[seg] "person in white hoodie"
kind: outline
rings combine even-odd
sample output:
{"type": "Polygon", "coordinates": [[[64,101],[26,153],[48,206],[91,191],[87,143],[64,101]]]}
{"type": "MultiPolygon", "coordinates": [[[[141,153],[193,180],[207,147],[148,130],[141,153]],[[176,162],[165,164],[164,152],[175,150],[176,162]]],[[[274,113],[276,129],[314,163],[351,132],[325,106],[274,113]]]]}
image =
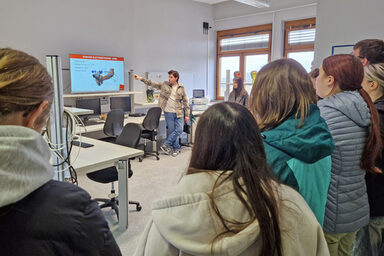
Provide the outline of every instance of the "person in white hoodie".
{"type": "Polygon", "coordinates": [[[122,255],[111,233],[97,202],[93,201],[88,193],[80,188],[71,184],[52,180],[54,173],[53,168],[49,162],[51,153],[47,144],[41,135],[42,130],[46,123],[48,118],[53,97],[53,86],[47,70],[41,65],[37,59],[23,52],[7,48],[0,48],[0,254],[17,256],[26,255],[36,256],[41,255],[122,255]]]}
{"type": "Polygon", "coordinates": [[[224,102],[212,106],[200,117],[196,130],[196,136],[189,167],[187,172],[173,190],[164,197],[153,204],[152,216],[135,251],[135,256],[168,255],[226,255],[230,256],[245,255],[307,255],[329,255],[322,229],[311,210],[299,193],[289,187],[278,182],[267,164],[263,143],[256,121],[250,112],[238,103],[224,102]]]}

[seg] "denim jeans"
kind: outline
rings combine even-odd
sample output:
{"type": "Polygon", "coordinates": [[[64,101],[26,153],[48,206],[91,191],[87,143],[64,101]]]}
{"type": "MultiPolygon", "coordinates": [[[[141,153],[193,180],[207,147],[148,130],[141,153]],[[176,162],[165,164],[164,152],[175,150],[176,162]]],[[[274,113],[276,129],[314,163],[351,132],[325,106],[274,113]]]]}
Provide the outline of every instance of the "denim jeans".
{"type": "Polygon", "coordinates": [[[176,113],[174,113],[164,112],[165,119],[169,134],[167,140],[163,143],[166,145],[171,147],[175,150],[179,150],[180,149],[179,138],[183,131],[184,122],[184,118],[183,117],[179,118],[177,118],[176,113]]]}
{"type": "Polygon", "coordinates": [[[375,256],[384,255],[384,245],[383,241],[384,237],[384,217],[371,217],[368,225],[360,229],[357,235],[354,247],[352,253],[353,256],[375,256]]]}

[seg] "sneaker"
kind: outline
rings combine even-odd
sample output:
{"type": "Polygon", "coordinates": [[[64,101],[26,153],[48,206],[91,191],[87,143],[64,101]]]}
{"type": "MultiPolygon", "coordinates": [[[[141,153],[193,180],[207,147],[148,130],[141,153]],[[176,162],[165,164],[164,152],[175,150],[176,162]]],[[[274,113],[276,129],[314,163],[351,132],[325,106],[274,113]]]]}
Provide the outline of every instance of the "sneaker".
{"type": "Polygon", "coordinates": [[[160,148],[165,154],[170,155],[172,151],[172,149],[168,146],[164,144],[160,146],[160,148]]]}
{"type": "Polygon", "coordinates": [[[180,152],[180,150],[174,150],[172,154],[173,157],[176,157],[180,152]]]}

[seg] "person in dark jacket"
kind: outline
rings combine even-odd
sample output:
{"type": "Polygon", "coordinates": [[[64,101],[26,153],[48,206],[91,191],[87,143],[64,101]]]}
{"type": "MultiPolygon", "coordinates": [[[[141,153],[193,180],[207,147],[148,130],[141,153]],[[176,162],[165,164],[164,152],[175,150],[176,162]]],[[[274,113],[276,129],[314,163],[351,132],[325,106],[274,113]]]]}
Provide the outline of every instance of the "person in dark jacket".
{"type": "MultiPolygon", "coordinates": [[[[384,173],[379,173],[375,174],[367,173],[365,177],[369,204],[370,208],[370,217],[369,224],[360,230],[357,235],[354,251],[354,255],[365,256],[373,256],[384,255],[384,238],[382,235],[384,232],[384,173]]],[[[380,120],[380,126],[381,140],[384,141],[384,63],[380,63],[378,64],[371,64],[364,67],[365,75],[362,85],[363,89],[368,93],[378,111],[380,120]]],[[[384,150],[376,160],[376,166],[384,172],[384,150]]]]}
{"type": "Polygon", "coordinates": [[[331,256],[342,255],[350,255],[357,231],[369,223],[369,207],[364,176],[368,173],[374,173],[379,171],[375,165],[375,161],[382,147],[379,127],[378,114],[368,94],[360,87],[364,77],[364,70],[360,60],[352,55],[340,54],[324,58],[316,84],[316,93],[323,98],[318,104],[322,116],[327,123],[335,143],[335,149],[332,155],[332,165],[331,182],[328,194],[323,228],[331,256]]]}
{"type": "Polygon", "coordinates": [[[248,101],[249,97],[248,93],[245,89],[244,87],[243,78],[241,77],[237,77],[233,79],[233,89],[229,96],[228,101],[231,102],[239,103],[240,104],[247,108],[249,108],[249,104],[248,101]]]}
{"type": "Polygon", "coordinates": [[[52,180],[54,174],[53,167],[49,164],[51,153],[41,133],[47,122],[54,93],[51,78],[46,70],[37,59],[23,52],[3,47],[0,51],[0,232],[0,255],[37,255],[90,255],[122,255],[117,245],[98,205],[86,191],[71,184],[52,180]]]}

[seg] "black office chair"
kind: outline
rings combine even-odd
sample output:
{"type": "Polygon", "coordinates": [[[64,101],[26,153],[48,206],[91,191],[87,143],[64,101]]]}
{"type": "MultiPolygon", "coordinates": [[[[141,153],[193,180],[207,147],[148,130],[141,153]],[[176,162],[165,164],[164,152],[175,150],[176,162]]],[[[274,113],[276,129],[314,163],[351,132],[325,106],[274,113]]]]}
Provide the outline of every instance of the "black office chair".
{"type": "Polygon", "coordinates": [[[120,135],[123,129],[124,123],[124,111],[120,109],[113,109],[108,113],[105,124],[104,123],[103,131],[106,136],[109,136],[106,138],[101,139],[104,141],[112,142],[115,142],[117,137],[120,135]]]}
{"type": "Polygon", "coordinates": [[[145,158],[148,154],[149,155],[155,156],[158,161],[159,159],[159,154],[157,148],[157,138],[156,140],[157,131],[159,124],[161,113],[162,111],[160,107],[154,107],[149,109],[143,121],[142,126],[142,132],[141,137],[145,139],[145,143],[146,145],[146,140],[151,140],[154,144],[152,145],[155,150],[156,151],[144,151],[144,156],[145,158]]]}
{"type": "MultiPolygon", "coordinates": [[[[112,183],[111,191],[110,196],[109,194],[110,199],[97,198],[93,200],[104,202],[100,206],[100,208],[110,207],[115,211],[118,218],[119,218],[118,200],[115,191],[114,186],[114,182],[118,180],[118,172],[115,166],[85,174],[89,178],[94,181],[101,183],[112,183]]],[[[120,135],[116,140],[116,144],[117,144],[133,148],[136,148],[140,140],[141,132],[141,125],[133,123],[128,123],[123,129],[120,135]]],[[[136,210],[140,211],[142,208],[139,202],[135,201],[129,201],[129,204],[136,204],[136,210]]],[[[133,174],[131,167],[130,158],[128,161],[128,177],[130,178],[133,174]]]]}

